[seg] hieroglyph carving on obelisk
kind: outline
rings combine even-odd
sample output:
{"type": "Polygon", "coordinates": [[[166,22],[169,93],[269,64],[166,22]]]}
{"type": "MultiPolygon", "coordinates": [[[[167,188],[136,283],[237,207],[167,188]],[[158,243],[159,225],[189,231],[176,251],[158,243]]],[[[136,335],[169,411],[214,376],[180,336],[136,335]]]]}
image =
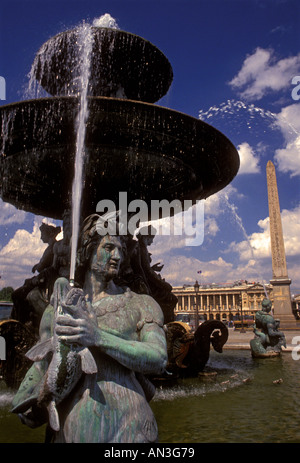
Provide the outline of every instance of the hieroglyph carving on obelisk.
{"type": "Polygon", "coordinates": [[[267,174],[268,197],[269,209],[271,247],[272,259],[273,279],[269,281],[273,287],[273,304],[274,316],[280,320],[280,325],[282,329],[297,328],[295,318],[292,313],[290,290],[291,281],[288,277],[283,236],[282,226],[275,168],[272,162],[268,161],[266,170],[267,174]]]}
{"type": "Polygon", "coordinates": [[[266,171],[267,175],[268,197],[269,210],[270,228],[271,248],[272,258],[273,278],[288,278],[287,271],[285,252],[282,226],[278,193],[276,176],[274,164],[270,161],[268,161],[266,171]]]}

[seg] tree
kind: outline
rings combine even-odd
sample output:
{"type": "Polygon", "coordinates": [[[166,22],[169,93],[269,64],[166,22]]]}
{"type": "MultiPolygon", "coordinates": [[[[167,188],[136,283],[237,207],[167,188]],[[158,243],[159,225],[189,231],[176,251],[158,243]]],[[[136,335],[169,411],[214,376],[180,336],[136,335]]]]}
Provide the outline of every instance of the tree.
{"type": "Polygon", "coordinates": [[[0,301],[3,301],[12,302],[12,298],[11,296],[14,291],[14,289],[13,288],[9,286],[10,287],[5,287],[1,290],[0,291],[0,301]]]}

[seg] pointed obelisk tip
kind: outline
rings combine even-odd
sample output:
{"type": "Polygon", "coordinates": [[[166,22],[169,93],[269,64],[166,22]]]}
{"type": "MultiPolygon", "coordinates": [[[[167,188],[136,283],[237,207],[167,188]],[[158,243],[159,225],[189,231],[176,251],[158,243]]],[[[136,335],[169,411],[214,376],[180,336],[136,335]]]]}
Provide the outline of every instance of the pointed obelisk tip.
{"type": "Polygon", "coordinates": [[[267,167],[266,165],[267,169],[270,168],[274,168],[274,165],[272,161],[270,159],[267,163],[267,167]]]}

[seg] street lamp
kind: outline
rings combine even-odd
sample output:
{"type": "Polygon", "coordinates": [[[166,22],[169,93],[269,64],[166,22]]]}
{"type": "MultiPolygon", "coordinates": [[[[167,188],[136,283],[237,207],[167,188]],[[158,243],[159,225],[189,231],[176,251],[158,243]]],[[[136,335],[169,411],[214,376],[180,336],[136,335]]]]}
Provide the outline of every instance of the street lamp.
{"type": "Polygon", "coordinates": [[[196,296],[196,312],[195,327],[195,331],[198,327],[199,321],[198,309],[198,306],[197,295],[199,291],[199,287],[200,287],[197,280],[196,279],[194,286],[194,288],[196,296]]]}
{"type": "Polygon", "coordinates": [[[240,332],[243,333],[245,333],[246,332],[244,328],[243,312],[243,307],[242,307],[243,305],[242,296],[240,292],[239,300],[240,300],[241,316],[241,328],[240,332]]]}

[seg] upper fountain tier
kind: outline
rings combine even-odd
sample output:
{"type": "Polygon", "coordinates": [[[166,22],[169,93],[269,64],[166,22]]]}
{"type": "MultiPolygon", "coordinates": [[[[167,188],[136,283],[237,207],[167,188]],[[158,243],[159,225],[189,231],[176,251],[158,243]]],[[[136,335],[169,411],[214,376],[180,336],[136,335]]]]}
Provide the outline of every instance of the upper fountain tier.
{"type": "MultiPolygon", "coordinates": [[[[120,191],[128,193],[128,203],[140,198],[149,205],[155,200],[179,201],[204,199],[222,189],[232,181],[239,168],[239,155],[230,140],[216,129],[200,120],[176,111],[152,104],[166,93],[172,80],[172,70],[168,61],[158,49],[145,40],[129,33],[107,28],[92,28],[93,35],[91,59],[91,72],[88,96],[88,116],[86,121],[84,175],[82,186],[82,209],[84,216],[95,212],[98,201],[108,198],[118,204],[120,191]]],[[[64,210],[70,207],[76,148],[76,122],[80,105],[78,96],[80,59],[78,29],[55,36],[42,46],[36,57],[32,73],[52,96],[45,98],[29,100],[0,107],[0,197],[20,209],[53,218],[62,218],[64,210]]]]}
{"type": "MultiPolygon", "coordinates": [[[[158,100],[166,94],[172,82],[173,76],[172,68],[168,60],[160,50],[148,41],[136,35],[116,29],[92,27],[93,43],[91,58],[90,77],[88,91],[88,96],[104,96],[124,98],[152,103],[158,100]]],[[[51,38],[42,45],[35,58],[33,69],[34,76],[48,93],[56,96],[75,95],[78,91],[77,69],[79,68],[78,37],[80,29],[76,28],[61,33],[51,38]]]]}

